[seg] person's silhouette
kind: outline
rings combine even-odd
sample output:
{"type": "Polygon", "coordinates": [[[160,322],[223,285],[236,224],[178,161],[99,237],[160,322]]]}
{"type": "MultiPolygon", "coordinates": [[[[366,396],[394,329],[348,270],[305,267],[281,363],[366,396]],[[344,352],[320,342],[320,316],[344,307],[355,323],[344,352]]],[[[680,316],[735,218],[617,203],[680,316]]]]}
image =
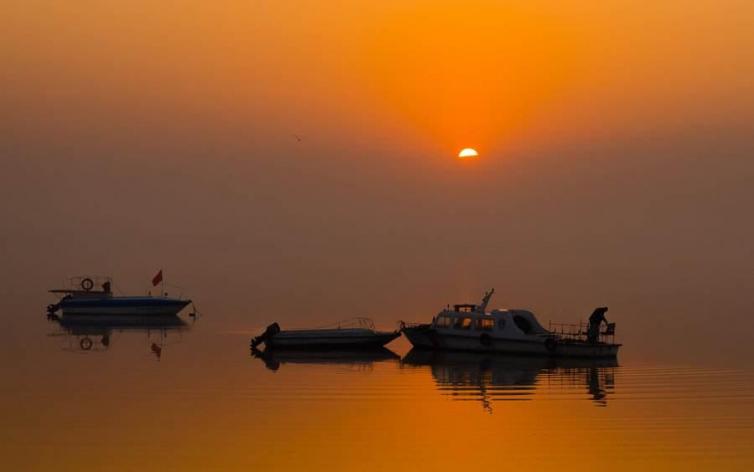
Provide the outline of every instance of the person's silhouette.
{"type": "Polygon", "coordinates": [[[607,323],[607,320],[604,314],[608,311],[608,307],[597,307],[589,318],[589,323],[587,337],[587,341],[591,343],[596,343],[599,338],[599,330],[602,323],[607,323]]]}

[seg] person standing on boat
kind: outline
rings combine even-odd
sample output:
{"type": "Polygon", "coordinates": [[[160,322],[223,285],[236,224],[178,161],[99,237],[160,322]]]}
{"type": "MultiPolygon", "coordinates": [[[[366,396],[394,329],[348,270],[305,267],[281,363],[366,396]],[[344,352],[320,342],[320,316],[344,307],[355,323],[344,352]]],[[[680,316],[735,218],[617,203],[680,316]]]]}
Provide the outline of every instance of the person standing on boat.
{"type": "Polygon", "coordinates": [[[597,343],[599,338],[599,333],[600,327],[603,322],[607,324],[607,320],[604,314],[608,311],[608,307],[597,307],[594,311],[589,318],[589,323],[587,335],[587,341],[591,343],[597,343]]]}

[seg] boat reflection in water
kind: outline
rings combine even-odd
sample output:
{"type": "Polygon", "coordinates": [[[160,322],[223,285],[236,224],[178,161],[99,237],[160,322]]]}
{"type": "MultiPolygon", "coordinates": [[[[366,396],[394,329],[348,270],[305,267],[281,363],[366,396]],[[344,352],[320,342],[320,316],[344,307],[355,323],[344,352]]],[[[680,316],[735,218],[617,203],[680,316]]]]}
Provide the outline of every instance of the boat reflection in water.
{"type": "Polygon", "coordinates": [[[150,350],[158,360],[167,344],[169,332],[180,333],[190,328],[189,324],[177,315],[153,316],[93,314],[94,315],[52,315],[47,318],[56,323],[62,329],[50,336],[62,336],[66,342],[62,349],[69,351],[85,353],[89,352],[106,351],[110,346],[113,335],[127,332],[144,333],[150,350]]]}
{"type": "Polygon", "coordinates": [[[549,394],[561,394],[584,393],[598,406],[607,406],[608,395],[614,390],[614,373],[618,366],[616,358],[600,359],[576,359],[541,357],[515,356],[466,352],[411,349],[401,361],[401,368],[429,367],[439,390],[455,400],[478,400],[487,411],[492,412],[492,401],[532,400],[537,390],[549,394]]]}
{"type": "Polygon", "coordinates": [[[293,349],[267,349],[263,351],[252,348],[251,355],[263,361],[267,369],[277,371],[284,364],[323,365],[342,365],[350,367],[368,369],[378,362],[393,361],[397,362],[401,359],[396,353],[386,348],[354,349],[321,350],[293,349]]]}

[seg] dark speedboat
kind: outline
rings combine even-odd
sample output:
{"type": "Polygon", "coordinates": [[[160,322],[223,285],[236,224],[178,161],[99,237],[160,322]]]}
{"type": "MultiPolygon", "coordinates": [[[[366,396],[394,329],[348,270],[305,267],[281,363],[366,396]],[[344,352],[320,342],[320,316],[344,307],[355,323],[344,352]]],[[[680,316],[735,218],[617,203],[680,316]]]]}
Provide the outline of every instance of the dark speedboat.
{"type": "Polygon", "coordinates": [[[60,298],[58,302],[48,306],[48,313],[52,314],[61,311],[64,316],[105,315],[138,316],[171,316],[176,315],[192,301],[185,299],[168,297],[167,294],[139,296],[115,296],[112,291],[112,279],[108,277],[95,277],[83,276],[70,279],[69,288],[49,290],[60,298]]]}
{"type": "Polygon", "coordinates": [[[297,329],[281,330],[278,324],[274,323],[267,328],[263,334],[252,339],[251,345],[254,349],[262,343],[268,348],[327,349],[377,348],[381,347],[400,336],[400,331],[376,331],[372,320],[365,318],[356,318],[338,322],[331,326],[312,329],[297,329]]]}

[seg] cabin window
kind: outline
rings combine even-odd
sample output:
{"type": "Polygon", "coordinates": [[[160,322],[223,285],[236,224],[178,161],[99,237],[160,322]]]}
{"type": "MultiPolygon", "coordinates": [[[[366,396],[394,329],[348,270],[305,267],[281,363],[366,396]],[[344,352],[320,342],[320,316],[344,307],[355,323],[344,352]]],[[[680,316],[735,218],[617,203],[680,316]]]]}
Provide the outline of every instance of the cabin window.
{"type": "Polygon", "coordinates": [[[502,318],[498,320],[498,330],[503,330],[505,329],[506,321],[504,318],[502,318]]]}
{"type": "Polygon", "coordinates": [[[477,321],[476,326],[477,330],[485,331],[489,331],[493,329],[494,327],[494,320],[490,318],[483,318],[475,320],[477,321]]]}
{"type": "Polygon", "coordinates": [[[449,316],[445,315],[442,315],[437,317],[436,322],[436,327],[439,328],[448,328],[452,325],[452,320],[449,316]]]}
{"type": "Polygon", "coordinates": [[[463,330],[468,330],[471,328],[472,324],[472,319],[469,317],[460,317],[455,320],[454,328],[456,329],[463,330]]]}
{"type": "Polygon", "coordinates": [[[519,315],[514,315],[513,319],[515,324],[520,330],[526,334],[528,334],[532,331],[532,327],[531,322],[527,319],[519,315]]]}

